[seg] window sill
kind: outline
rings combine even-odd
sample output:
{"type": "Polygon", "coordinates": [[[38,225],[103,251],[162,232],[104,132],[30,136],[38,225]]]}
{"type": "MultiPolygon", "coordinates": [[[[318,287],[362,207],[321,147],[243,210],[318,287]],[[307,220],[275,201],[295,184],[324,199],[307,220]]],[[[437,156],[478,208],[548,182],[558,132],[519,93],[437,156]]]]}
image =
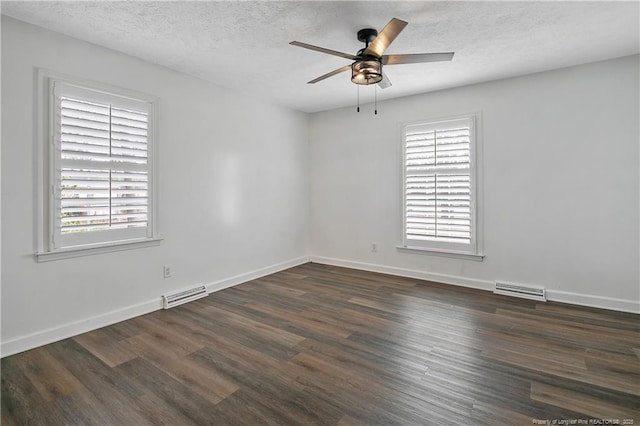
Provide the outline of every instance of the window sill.
{"type": "Polygon", "coordinates": [[[460,259],[477,261],[482,262],[484,258],[484,254],[474,254],[449,250],[439,250],[416,246],[409,246],[399,245],[395,247],[400,251],[404,251],[423,254],[439,256],[456,258],[460,259]]]}
{"type": "Polygon", "coordinates": [[[39,252],[35,254],[35,259],[38,263],[72,258],[113,252],[140,248],[158,246],[161,242],[163,238],[147,238],[147,239],[124,241],[118,241],[99,245],[81,246],[70,247],[48,252],[39,252]]]}

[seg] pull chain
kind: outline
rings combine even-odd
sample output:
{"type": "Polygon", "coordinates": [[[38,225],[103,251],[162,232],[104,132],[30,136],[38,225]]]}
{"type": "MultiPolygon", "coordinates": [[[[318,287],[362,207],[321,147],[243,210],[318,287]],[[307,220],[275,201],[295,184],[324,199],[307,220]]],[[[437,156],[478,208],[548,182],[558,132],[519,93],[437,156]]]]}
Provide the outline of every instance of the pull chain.
{"type": "Polygon", "coordinates": [[[377,85],[378,84],[374,85],[374,114],[377,115],[377,85]]]}
{"type": "Polygon", "coordinates": [[[359,97],[359,87],[361,86],[357,85],[357,112],[360,112],[359,97]]]}

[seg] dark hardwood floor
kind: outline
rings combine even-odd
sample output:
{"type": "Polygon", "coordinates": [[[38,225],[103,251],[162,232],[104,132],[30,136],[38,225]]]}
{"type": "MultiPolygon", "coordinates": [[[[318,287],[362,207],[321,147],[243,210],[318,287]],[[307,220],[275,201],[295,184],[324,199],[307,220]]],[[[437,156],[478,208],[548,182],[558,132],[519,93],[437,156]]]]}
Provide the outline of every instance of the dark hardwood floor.
{"type": "Polygon", "coordinates": [[[541,303],[495,295],[491,293],[416,280],[310,263],[240,285],[168,311],[160,311],[2,359],[2,424],[66,424],[159,425],[216,424],[253,425],[264,424],[383,425],[501,425],[564,424],[640,424],[640,317],[635,315],[548,302],[541,303]]]}

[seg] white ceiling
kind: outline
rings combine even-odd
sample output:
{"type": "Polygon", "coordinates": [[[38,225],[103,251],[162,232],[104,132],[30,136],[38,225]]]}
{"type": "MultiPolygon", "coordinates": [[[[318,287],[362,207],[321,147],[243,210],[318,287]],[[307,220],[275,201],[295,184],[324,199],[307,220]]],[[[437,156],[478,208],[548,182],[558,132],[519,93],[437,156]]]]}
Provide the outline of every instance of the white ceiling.
{"type": "MultiPolygon", "coordinates": [[[[639,2],[544,2],[364,1],[360,2],[270,1],[197,1],[41,2],[1,1],[3,14],[150,61],[280,105],[307,112],[313,112],[355,104],[356,90],[347,72],[313,85],[305,82],[350,62],[344,59],[288,45],[295,40],[353,54],[363,46],[356,38],[356,32],[365,26],[380,29],[393,17],[409,21],[408,25],[385,53],[457,52],[452,62],[398,65],[384,67],[394,86],[377,92],[379,99],[387,99],[639,53],[639,2]]],[[[360,95],[363,102],[373,99],[373,87],[362,87],[360,95]]]]}

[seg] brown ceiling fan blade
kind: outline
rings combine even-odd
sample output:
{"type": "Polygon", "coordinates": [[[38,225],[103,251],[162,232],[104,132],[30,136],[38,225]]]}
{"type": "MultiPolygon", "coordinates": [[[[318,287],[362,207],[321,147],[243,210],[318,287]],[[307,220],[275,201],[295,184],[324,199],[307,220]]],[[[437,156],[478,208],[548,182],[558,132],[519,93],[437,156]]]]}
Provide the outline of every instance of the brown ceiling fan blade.
{"type": "Polygon", "coordinates": [[[308,82],[308,84],[313,84],[343,72],[351,69],[351,65],[346,65],[342,67],[332,71],[317,78],[308,82]]]}
{"type": "Polygon", "coordinates": [[[364,52],[365,55],[372,55],[380,58],[389,46],[406,26],[408,23],[393,17],[389,22],[372,42],[367,47],[364,52]]]}
{"type": "Polygon", "coordinates": [[[316,46],[296,41],[293,41],[289,44],[296,46],[328,54],[341,57],[352,60],[356,60],[356,57],[354,55],[337,51],[316,46]]]}
{"type": "Polygon", "coordinates": [[[436,62],[445,61],[451,61],[454,55],[454,52],[445,52],[441,53],[434,53],[412,54],[383,55],[382,62],[385,65],[405,64],[416,63],[436,62]]]}
{"type": "Polygon", "coordinates": [[[378,86],[382,89],[388,88],[388,87],[392,86],[392,84],[386,73],[383,70],[382,72],[383,77],[382,79],[378,84],[378,86]]]}

